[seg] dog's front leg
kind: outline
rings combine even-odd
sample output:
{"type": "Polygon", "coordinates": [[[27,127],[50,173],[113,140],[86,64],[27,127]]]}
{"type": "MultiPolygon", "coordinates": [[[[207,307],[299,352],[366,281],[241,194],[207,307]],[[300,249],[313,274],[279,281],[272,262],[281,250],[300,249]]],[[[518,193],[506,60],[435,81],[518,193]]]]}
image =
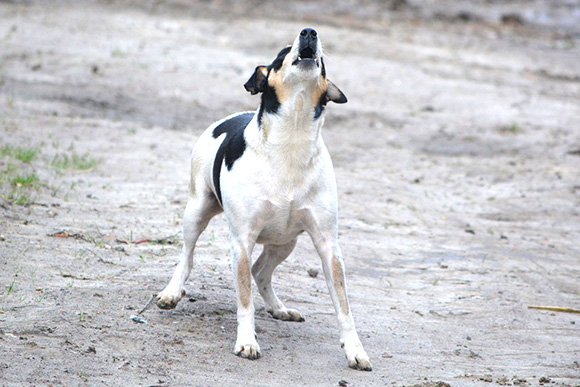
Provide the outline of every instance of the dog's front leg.
{"type": "Polygon", "coordinates": [[[237,338],[234,350],[235,354],[241,357],[251,359],[258,359],[261,355],[260,348],[257,342],[255,331],[254,314],[255,311],[252,297],[251,284],[251,255],[253,244],[242,243],[234,238],[231,238],[231,248],[232,266],[234,277],[237,299],[237,319],[238,323],[237,334],[237,338]]]}
{"type": "Polygon", "coordinates": [[[311,236],[315,246],[322,260],[322,265],[330,295],[332,299],[336,312],[339,324],[341,345],[343,348],[348,361],[349,367],[356,369],[368,371],[372,371],[372,365],[366,353],[358,336],[350,308],[347,295],[344,264],[340,249],[335,238],[326,237],[317,233],[311,236]]]}

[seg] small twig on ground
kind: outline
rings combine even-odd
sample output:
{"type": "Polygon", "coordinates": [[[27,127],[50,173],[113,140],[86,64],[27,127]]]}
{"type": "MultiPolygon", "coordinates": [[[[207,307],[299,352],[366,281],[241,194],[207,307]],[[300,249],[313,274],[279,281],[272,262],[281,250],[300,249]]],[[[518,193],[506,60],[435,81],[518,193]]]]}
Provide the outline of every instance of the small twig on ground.
{"type": "Polygon", "coordinates": [[[152,294],[149,300],[145,306],[138,312],[138,315],[140,315],[150,308],[153,304],[157,296],[157,294],[152,294]]]}
{"type": "Polygon", "coordinates": [[[550,306],[528,306],[529,309],[534,309],[547,310],[559,312],[572,313],[580,313],[580,310],[566,307],[550,306]]]}

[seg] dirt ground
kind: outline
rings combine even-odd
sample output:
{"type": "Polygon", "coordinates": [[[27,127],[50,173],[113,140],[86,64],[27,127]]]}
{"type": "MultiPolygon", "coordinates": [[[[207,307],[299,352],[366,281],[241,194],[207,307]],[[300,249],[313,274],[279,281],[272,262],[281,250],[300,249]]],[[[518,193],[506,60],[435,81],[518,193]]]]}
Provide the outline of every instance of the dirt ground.
{"type": "Polygon", "coordinates": [[[527,308],[534,305],[580,308],[580,5],[578,1],[364,1],[274,2],[249,1],[0,1],[0,386],[340,386],[580,386],[580,315],[527,308]],[[349,369],[339,344],[337,323],[322,275],[310,276],[307,270],[320,268],[320,262],[306,236],[273,279],[281,299],[307,317],[303,324],[272,320],[255,294],[257,331],[263,357],[253,362],[233,356],[236,318],[225,222],[221,216],[212,221],[197,245],[196,265],[187,284],[187,296],[174,311],[147,310],[142,324],[129,318],[169,281],[181,248],[181,217],[187,197],[188,157],[196,137],[213,121],[236,111],[256,109],[259,100],[241,87],[258,64],[266,64],[307,25],[317,29],[325,47],[328,75],[349,96],[348,104],[328,106],[324,135],[336,167],[340,207],[340,238],[346,262],[351,305],[360,335],[375,368],[369,373],[349,369]]]}

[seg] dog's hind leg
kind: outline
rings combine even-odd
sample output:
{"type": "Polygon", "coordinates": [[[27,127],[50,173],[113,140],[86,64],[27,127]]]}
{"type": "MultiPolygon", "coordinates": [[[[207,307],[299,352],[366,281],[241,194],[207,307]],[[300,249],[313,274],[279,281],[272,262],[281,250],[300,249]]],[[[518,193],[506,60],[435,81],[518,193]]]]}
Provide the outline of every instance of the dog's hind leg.
{"type": "Polygon", "coordinates": [[[202,191],[195,194],[190,198],[186,206],[183,223],[184,245],[179,262],[171,280],[164,290],[157,295],[156,302],[157,306],[162,309],[171,309],[175,308],[180,299],[185,295],[184,285],[191,271],[193,264],[193,257],[195,245],[199,236],[205,229],[212,217],[221,212],[221,208],[212,193],[202,191]]]}
{"type": "Polygon", "coordinates": [[[276,295],[271,285],[271,279],[275,268],[287,258],[293,250],[296,244],[296,238],[287,244],[278,246],[274,245],[265,245],[263,251],[252,267],[252,274],[255,280],[260,293],[268,307],[268,312],[276,319],[287,321],[294,321],[301,322],[305,320],[297,310],[286,308],[276,295]]]}

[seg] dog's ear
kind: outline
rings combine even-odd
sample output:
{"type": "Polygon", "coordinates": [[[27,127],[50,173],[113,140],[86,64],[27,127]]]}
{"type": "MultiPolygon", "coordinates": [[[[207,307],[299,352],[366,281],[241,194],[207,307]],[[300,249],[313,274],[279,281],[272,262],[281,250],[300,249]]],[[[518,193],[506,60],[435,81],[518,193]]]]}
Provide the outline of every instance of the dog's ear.
{"type": "Polygon", "coordinates": [[[331,101],[340,104],[342,104],[347,102],[347,98],[341,90],[333,83],[329,80],[326,82],[328,82],[326,94],[327,98],[327,102],[331,101]]]}
{"type": "Polygon", "coordinates": [[[264,84],[266,81],[268,74],[268,70],[267,66],[257,66],[253,74],[250,78],[244,85],[245,89],[253,95],[264,91],[264,84]]]}

